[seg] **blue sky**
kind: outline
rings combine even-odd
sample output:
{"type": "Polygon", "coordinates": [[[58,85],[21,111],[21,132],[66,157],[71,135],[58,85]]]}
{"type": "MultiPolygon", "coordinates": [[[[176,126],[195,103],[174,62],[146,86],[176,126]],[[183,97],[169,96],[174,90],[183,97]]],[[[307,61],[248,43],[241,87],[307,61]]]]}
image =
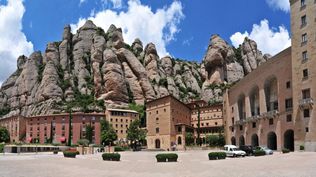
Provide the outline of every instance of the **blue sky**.
{"type": "MultiPolygon", "coordinates": [[[[10,55],[11,50],[6,47],[2,49],[0,43],[0,61],[9,60],[11,56],[16,58],[16,53],[29,55],[31,51],[39,50],[44,51],[47,43],[51,41],[57,41],[61,40],[63,28],[66,24],[72,24],[72,28],[78,28],[88,18],[95,19],[97,26],[107,27],[109,23],[122,24],[126,32],[124,36],[126,42],[130,42],[136,37],[140,37],[142,41],[148,42],[153,41],[157,45],[157,49],[161,56],[167,54],[173,55],[173,57],[199,61],[203,59],[210,38],[212,34],[218,34],[228,42],[237,46],[246,35],[257,40],[259,48],[263,50],[264,53],[268,52],[274,54],[288,46],[290,42],[289,36],[290,32],[290,15],[288,11],[288,0],[183,0],[179,1],[167,0],[128,0],[108,0],[25,0],[18,5],[18,0],[0,0],[0,30],[8,25],[1,26],[2,22],[13,26],[14,30],[7,29],[8,33],[15,30],[19,33],[19,36],[11,35],[6,35],[6,29],[2,34],[7,41],[13,40],[12,45],[19,45],[16,51],[10,55]],[[16,15],[15,19],[10,18],[10,12],[4,13],[4,9],[12,6],[16,11],[16,15]],[[139,27],[141,22],[144,26],[139,27]],[[20,27],[16,29],[15,25],[20,27]]],[[[5,76],[9,75],[0,71],[0,84],[5,76]]],[[[12,68],[11,70],[4,72],[12,72],[12,68]]]]}

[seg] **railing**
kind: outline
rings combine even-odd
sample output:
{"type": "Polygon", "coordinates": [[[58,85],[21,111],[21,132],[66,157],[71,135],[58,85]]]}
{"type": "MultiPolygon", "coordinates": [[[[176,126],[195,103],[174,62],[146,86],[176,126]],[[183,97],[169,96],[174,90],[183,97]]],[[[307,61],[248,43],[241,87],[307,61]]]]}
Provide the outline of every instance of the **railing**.
{"type": "Polygon", "coordinates": [[[278,110],[272,110],[274,111],[270,111],[262,114],[262,117],[269,118],[273,118],[277,117],[279,113],[278,110]]]}
{"type": "Polygon", "coordinates": [[[305,99],[301,99],[299,102],[299,106],[302,108],[304,108],[312,106],[314,103],[312,98],[307,98],[305,99]]]}

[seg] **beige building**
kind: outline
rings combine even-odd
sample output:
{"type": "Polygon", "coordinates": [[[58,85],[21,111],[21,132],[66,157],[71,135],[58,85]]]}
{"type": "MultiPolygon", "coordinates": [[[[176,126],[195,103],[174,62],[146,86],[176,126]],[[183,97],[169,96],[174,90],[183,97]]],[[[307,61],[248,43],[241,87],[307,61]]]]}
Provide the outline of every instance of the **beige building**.
{"type": "Polygon", "coordinates": [[[313,99],[316,97],[316,83],[315,79],[316,69],[315,70],[316,62],[314,59],[316,56],[316,45],[315,41],[316,37],[316,25],[315,21],[316,17],[316,5],[314,0],[290,0],[291,8],[291,18],[292,46],[284,51],[275,56],[269,61],[252,72],[227,92],[224,109],[226,140],[237,145],[243,144],[266,145],[272,149],[278,149],[287,148],[293,150],[299,150],[302,145],[308,151],[316,151],[316,112],[313,99]],[[270,89],[266,89],[266,83],[271,83],[270,89]]]}
{"type": "Polygon", "coordinates": [[[247,144],[248,145],[258,146],[259,145],[266,146],[274,150],[280,150],[285,147],[293,151],[294,147],[294,125],[292,93],[292,75],[290,71],[292,67],[291,62],[291,48],[288,48],[270,59],[255,70],[246,76],[225,93],[224,98],[224,120],[226,139],[226,143],[238,145],[238,146],[247,144]]]}
{"type": "Polygon", "coordinates": [[[200,101],[195,101],[188,104],[188,105],[191,109],[191,125],[194,129],[194,136],[197,137],[198,119],[198,111],[200,111],[200,137],[202,138],[202,142],[206,144],[206,136],[212,134],[218,134],[223,132],[223,116],[222,112],[223,106],[222,104],[212,105],[211,106],[203,100],[198,100],[200,101]]]}
{"type": "Polygon", "coordinates": [[[105,115],[106,119],[112,126],[115,130],[117,134],[119,143],[120,142],[127,142],[127,130],[129,127],[130,123],[134,121],[135,120],[139,119],[139,114],[137,111],[121,109],[110,109],[110,108],[106,110],[105,115]]]}
{"type": "Polygon", "coordinates": [[[205,143],[205,136],[211,134],[219,133],[221,131],[223,123],[222,120],[222,112],[221,114],[222,107],[221,105],[209,106],[203,101],[192,102],[192,103],[186,105],[172,96],[169,95],[150,102],[146,102],[147,128],[148,131],[147,136],[147,141],[148,149],[158,149],[171,150],[175,144],[177,149],[184,149],[186,141],[185,138],[186,133],[190,132],[193,133],[195,138],[197,138],[197,129],[198,125],[197,114],[198,110],[200,110],[200,128],[201,138],[204,138],[205,143]]]}
{"type": "Polygon", "coordinates": [[[315,21],[316,17],[316,5],[314,0],[291,0],[291,20],[292,42],[292,69],[293,91],[293,118],[295,125],[295,146],[297,149],[300,145],[304,145],[306,150],[311,151],[316,151],[316,110],[314,104],[313,98],[316,98],[316,83],[315,79],[316,69],[316,63],[315,59],[316,55],[316,41],[315,43],[316,35],[316,25],[315,21]]]}
{"type": "Polygon", "coordinates": [[[10,137],[10,141],[11,143],[20,142],[25,140],[26,132],[26,127],[25,129],[26,123],[25,118],[22,116],[13,116],[11,117],[5,117],[0,119],[0,127],[4,127],[9,131],[10,137]]]}

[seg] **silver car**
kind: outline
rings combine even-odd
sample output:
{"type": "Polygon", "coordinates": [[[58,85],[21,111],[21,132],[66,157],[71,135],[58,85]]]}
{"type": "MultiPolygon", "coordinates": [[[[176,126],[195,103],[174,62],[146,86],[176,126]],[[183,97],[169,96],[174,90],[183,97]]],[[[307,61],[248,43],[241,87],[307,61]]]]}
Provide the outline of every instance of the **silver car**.
{"type": "Polygon", "coordinates": [[[263,150],[264,151],[266,155],[272,155],[273,154],[273,150],[270,149],[266,147],[262,147],[258,146],[257,149],[259,150],[263,150]]]}

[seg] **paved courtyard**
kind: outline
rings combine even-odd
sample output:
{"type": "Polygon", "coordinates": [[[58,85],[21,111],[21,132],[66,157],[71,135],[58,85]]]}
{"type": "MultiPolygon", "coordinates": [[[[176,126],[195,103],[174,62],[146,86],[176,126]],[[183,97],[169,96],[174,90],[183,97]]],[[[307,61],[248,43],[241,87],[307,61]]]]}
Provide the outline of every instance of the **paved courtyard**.
{"type": "Polygon", "coordinates": [[[178,152],[179,158],[177,163],[157,163],[155,159],[156,152],[121,152],[122,157],[120,162],[111,162],[103,161],[100,154],[80,156],[74,159],[64,158],[61,153],[59,155],[45,154],[32,154],[14,155],[10,154],[6,155],[0,155],[0,177],[91,177],[155,177],[213,177],[218,177],[222,176],[227,177],[244,177],[248,176],[277,177],[311,177],[316,176],[316,153],[306,152],[296,152],[288,154],[281,154],[277,152],[271,156],[236,158],[228,158],[225,160],[209,161],[207,155],[209,151],[187,151],[185,152],[178,152]]]}

